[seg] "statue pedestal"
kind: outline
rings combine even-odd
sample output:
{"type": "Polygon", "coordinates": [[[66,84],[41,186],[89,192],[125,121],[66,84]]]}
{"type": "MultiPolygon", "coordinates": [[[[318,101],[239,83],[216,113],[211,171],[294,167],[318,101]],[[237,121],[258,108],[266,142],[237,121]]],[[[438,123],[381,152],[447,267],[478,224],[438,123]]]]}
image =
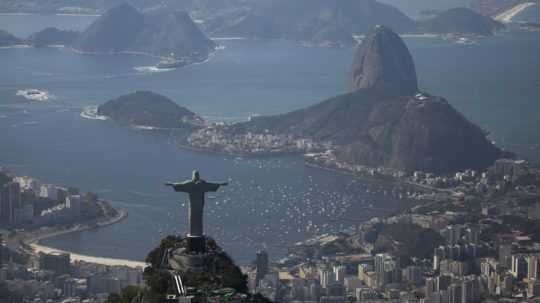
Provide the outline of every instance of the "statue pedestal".
{"type": "Polygon", "coordinates": [[[188,253],[191,253],[202,254],[206,252],[206,238],[203,236],[197,236],[187,235],[187,249],[188,253]]]}

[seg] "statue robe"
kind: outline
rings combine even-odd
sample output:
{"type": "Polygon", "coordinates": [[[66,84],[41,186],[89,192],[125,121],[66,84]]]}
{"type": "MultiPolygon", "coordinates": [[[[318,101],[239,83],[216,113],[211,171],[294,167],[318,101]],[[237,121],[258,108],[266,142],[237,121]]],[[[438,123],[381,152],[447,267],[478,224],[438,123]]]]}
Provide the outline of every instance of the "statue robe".
{"type": "Polygon", "coordinates": [[[210,183],[203,180],[193,181],[190,180],[182,183],[178,183],[173,185],[175,192],[183,192],[189,194],[189,235],[195,237],[203,237],[203,213],[205,200],[204,196],[206,192],[215,192],[219,189],[220,185],[215,183],[210,183]]]}

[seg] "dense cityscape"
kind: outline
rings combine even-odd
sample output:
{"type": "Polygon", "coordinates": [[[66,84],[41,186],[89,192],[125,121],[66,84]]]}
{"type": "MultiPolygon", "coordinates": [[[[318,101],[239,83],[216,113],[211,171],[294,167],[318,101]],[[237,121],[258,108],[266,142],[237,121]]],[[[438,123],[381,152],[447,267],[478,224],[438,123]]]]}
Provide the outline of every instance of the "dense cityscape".
{"type": "MultiPolygon", "coordinates": [[[[540,215],[539,188],[540,174],[525,161],[499,160],[485,172],[468,171],[445,177],[417,172],[408,177],[402,177],[403,181],[431,188],[431,195],[424,196],[424,201],[406,212],[387,217],[375,218],[337,234],[327,234],[292,245],[287,258],[270,262],[271,257],[264,251],[257,252],[253,266],[242,267],[248,278],[250,292],[259,293],[275,302],[371,302],[383,300],[393,302],[431,302],[468,303],[505,300],[516,302],[540,296],[538,260],[540,253],[540,215]]],[[[70,253],[30,254],[21,243],[21,251],[11,250],[9,245],[2,247],[2,267],[0,277],[5,286],[3,293],[38,302],[60,299],[64,302],[106,302],[110,293],[120,293],[128,286],[143,286],[143,268],[99,265],[81,261],[70,262],[70,253]]],[[[2,208],[3,220],[16,226],[34,229],[40,226],[80,224],[93,219],[87,209],[98,203],[95,195],[87,194],[83,204],[74,212],[74,201],[80,201],[77,188],[66,189],[48,184],[42,185],[30,177],[15,177],[10,182],[7,174],[3,172],[2,208]],[[21,208],[39,209],[36,203],[48,203],[49,207],[32,216],[20,218],[21,208]],[[46,221],[42,218],[64,209],[70,210],[70,215],[57,215],[46,221]]],[[[4,235],[4,246],[8,243],[9,235],[4,235]]]]}
{"type": "Polygon", "coordinates": [[[5,170],[0,170],[1,193],[0,198],[0,241],[3,245],[0,249],[0,297],[6,297],[9,302],[27,301],[36,302],[49,302],[61,299],[65,302],[79,302],[82,297],[84,302],[104,302],[110,293],[118,293],[125,287],[142,285],[142,267],[114,266],[96,264],[82,260],[72,260],[70,253],[52,251],[46,252],[37,251],[31,246],[38,240],[50,236],[104,226],[121,220],[125,213],[115,210],[105,201],[99,200],[98,196],[92,193],[82,194],[78,188],[72,187],[66,188],[51,184],[41,184],[37,179],[27,176],[15,177],[5,170]]]}

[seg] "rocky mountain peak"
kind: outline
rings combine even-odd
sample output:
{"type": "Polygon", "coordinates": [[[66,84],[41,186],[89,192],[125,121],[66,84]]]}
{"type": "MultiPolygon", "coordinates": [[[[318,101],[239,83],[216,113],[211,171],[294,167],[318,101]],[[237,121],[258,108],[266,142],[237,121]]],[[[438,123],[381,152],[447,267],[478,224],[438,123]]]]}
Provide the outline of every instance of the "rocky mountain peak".
{"type": "Polygon", "coordinates": [[[387,27],[378,25],[365,37],[356,54],[353,62],[351,79],[349,86],[351,91],[372,88],[384,92],[389,95],[400,96],[410,96],[415,94],[418,89],[417,77],[414,63],[411,55],[403,40],[393,31],[387,27]]]}

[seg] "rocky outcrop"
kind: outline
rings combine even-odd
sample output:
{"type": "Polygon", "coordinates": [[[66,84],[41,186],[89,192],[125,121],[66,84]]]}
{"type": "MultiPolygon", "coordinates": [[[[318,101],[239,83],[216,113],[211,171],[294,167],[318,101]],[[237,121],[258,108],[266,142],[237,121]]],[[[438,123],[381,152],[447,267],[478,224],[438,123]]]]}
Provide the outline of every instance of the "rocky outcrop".
{"type": "Polygon", "coordinates": [[[401,38],[394,32],[388,28],[383,26],[376,26],[374,30],[367,35],[356,53],[352,67],[352,72],[349,86],[351,91],[359,89],[375,89],[390,95],[414,95],[418,89],[417,77],[414,63],[411,55],[407,47],[401,38]]]}
{"type": "Polygon", "coordinates": [[[126,52],[137,52],[160,56],[171,56],[178,57],[195,56],[199,57],[207,55],[214,50],[216,45],[202,33],[186,12],[159,10],[143,14],[128,4],[122,4],[111,9],[98,19],[86,30],[80,36],[74,46],[76,50],[95,53],[126,52]]]}
{"type": "Polygon", "coordinates": [[[50,27],[29,36],[26,40],[29,44],[36,47],[40,47],[52,45],[72,45],[76,40],[79,34],[78,32],[61,30],[53,27],[50,27]]]}
{"type": "MultiPolygon", "coordinates": [[[[149,265],[144,272],[144,279],[147,287],[144,291],[140,291],[135,301],[149,303],[162,302],[167,294],[176,294],[176,288],[174,276],[180,276],[189,296],[194,296],[194,302],[220,302],[224,300],[242,303],[271,303],[260,295],[253,295],[248,293],[247,278],[241,270],[218,244],[212,238],[206,238],[206,246],[207,252],[203,254],[191,254],[187,252],[188,243],[186,238],[174,236],[169,236],[161,241],[160,245],[148,254],[146,261],[149,265]],[[190,258],[202,259],[205,267],[204,271],[192,270],[182,264],[186,262],[181,260],[190,258]]],[[[113,302],[123,302],[121,297],[117,297],[113,302]]]]}
{"type": "Polygon", "coordinates": [[[109,101],[98,107],[98,114],[109,117],[119,124],[129,126],[138,126],[173,129],[191,129],[195,128],[202,123],[202,119],[194,113],[185,108],[179,106],[171,100],[161,95],[147,91],[141,91],[125,95],[109,101]]]}
{"type": "Polygon", "coordinates": [[[281,115],[255,118],[248,122],[237,124],[230,128],[230,132],[236,133],[271,134],[286,134],[301,138],[307,138],[319,142],[331,142],[335,147],[335,153],[338,160],[343,162],[374,167],[383,166],[389,168],[411,172],[417,170],[441,173],[453,172],[465,169],[484,169],[505,154],[492,144],[481,129],[469,121],[443,98],[430,96],[424,93],[417,93],[417,83],[414,64],[408,51],[402,40],[393,32],[386,28],[378,27],[371,32],[360,47],[353,65],[352,92],[333,98],[310,107],[281,115]]]}
{"type": "Polygon", "coordinates": [[[459,34],[473,34],[486,36],[491,35],[495,32],[504,28],[503,24],[489,17],[481,15],[467,8],[455,8],[442,12],[433,18],[419,22],[419,30],[422,32],[446,34],[452,33],[459,34]]]}

